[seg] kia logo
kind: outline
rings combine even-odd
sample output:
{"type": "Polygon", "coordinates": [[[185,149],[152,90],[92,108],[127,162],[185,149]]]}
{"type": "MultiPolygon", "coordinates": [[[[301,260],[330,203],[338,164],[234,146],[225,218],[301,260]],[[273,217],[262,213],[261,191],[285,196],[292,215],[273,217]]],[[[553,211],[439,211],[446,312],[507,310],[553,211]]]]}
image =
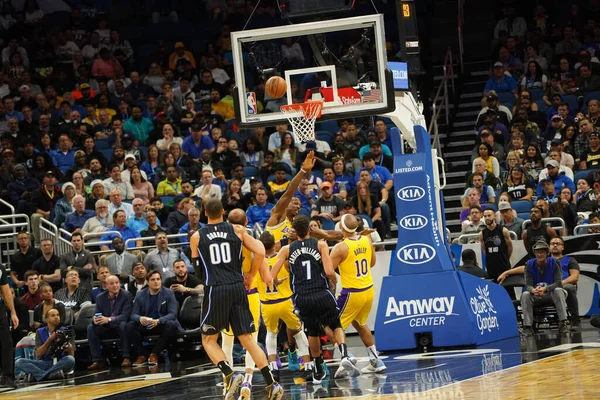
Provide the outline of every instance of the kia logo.
{"type": "Polygon", "coordinates": [[[397,253],[397,258],[401,261],[407,264],[417,265],[425,263],[431,261],[435,257],[436,253],[435,249],[431,246],[426,244],[420,243],[416,243],[407,245],[399,249],[397,253]]]}
{"type": "Polygon", "coordinates": [[[417,230],[422,228],[426,226],[428,222],[424,216],[416,214],[411,214],[413,215],[408,215],[404,217],[399,221],[399,225],[403,228],[409,230],[417,230]]]}
{"type": "Polygon", "coordinates": [[[400,200],[407,201],[417,201],[421,199],[425,196],[425,192],[424,188],[417,186],[407,186],[398,190],[397,195],[400,200]]]}

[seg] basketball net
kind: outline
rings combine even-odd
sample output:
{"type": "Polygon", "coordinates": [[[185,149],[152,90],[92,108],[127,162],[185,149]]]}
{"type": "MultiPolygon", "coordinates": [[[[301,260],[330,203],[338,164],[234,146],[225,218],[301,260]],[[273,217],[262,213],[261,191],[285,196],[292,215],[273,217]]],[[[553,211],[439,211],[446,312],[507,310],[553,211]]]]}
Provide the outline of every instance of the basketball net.
{"type": "Polygon", "coordinates": [[[317,100],[303,103],[284,105],[280,106],[281,112],[285,115],[292,127],[296,140],[302,143],[311,142],[315,142],[315,123],[317,118],[321,117],[321,114],[323,106],[323,101],[317,100]]]}

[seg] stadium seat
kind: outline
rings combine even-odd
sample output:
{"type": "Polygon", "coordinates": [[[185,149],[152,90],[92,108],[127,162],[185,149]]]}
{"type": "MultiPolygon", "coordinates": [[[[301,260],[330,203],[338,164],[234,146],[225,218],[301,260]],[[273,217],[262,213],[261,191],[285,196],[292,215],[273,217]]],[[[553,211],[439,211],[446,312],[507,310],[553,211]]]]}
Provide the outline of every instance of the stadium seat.
{"type": "MultiPolygon", "coordinates": [[[[286,173],[285,175],[285,179],[289,181],[291,181],[293,178],[291,174],[286,173]]],[[[270,175],[267,182],[271,182],[275,180],[275,176],[274,175],[270,175]]]]}
{"type": "Polygon", "coordinates": [[[535,102],[538,107],[539,112],[543,112],[546,113],[548,109],[548,105],[546,104],[544,100],[536,100],[535,102]]]}
{"type": "Polygon", "coordinates": [[[517,217],[522,219],[524,220],[528,220],[530,216],[530,214],[528,211],[527,213],[523,212],[522,213],[518,213],[517,216],[517,217]]]}
{"type": "Polygon", "coordinates": [[[587,112],[587,105],[590,100],[594,99],[600,101],[600,91],[595,91],[587,93],[583,98],[582,105],[582,110],[586,110],[584,111],[587,112]]]}
{"type": "Polygon", "coordinates": [[[533,206],[532,202],[531,201],[523,200],[516,200],[511,203],[512,208],[518,213],[526,213],[528,214],[533,206]]]}
{"type": "Polygon", "coordinates": [[[170,205],[173,201],[174,197],[172,196],[160,196],[161,200],[164,205],[170,205]]]}
{"type": "Polygon", "coordinates": [[[322,180],[323,180],[323,172],[321,171],[316,170],[312,170],[311,173],[311,175],[322,180]]]}
{"type": "Polygon", "coordinates": [[[516,103],[516,99],[513,93],[511,92],[500,92],[502,93],[498,93],[498,96],[501,104],[505,106],[510,110],[512,110],[512,109],[516,103]]]}
{"type": "Polygon", "coordinates": [[[81,308],[75,320],[74,328],[75,332],[77,338],[87,337],[87,328],[92,322],[93,317],[95,310],[95,304],[88,303],[81,308]]]}
{"type": "Polygon", "coordinates": [[[491,209],[495,211],[495,212],[499,210],[497,210],[497,205],[493,203],[482,203],[482,206],[485,206],[486,209],[491,209]]]}
{"type": "Polygon", "coordinates": [[[544,92],[542,89],[536,88],[532,88],[527,90],[531,95],[533,100],[537,102],[537,100],[542,100],[543,96],[544,96],[544,92]]]}
{"type": "Polygon", "coordinates": [[[259,171],[256,167],[250,166],[244,166],[244,177],[248,178],[253,177],[258,177],[259,175],[259,171]]]}
{"type": "Polygon", "coordinates": [[[109,148],[107,149],[101,149],[99,150],[102,155],[107,159],[105,160],[109,160],[112,158],[113,150],[114,149],[109,148]]]}
{"type": "Polygon", "coordinates": [[[144,156],[144,158],[147,158],[148,148],[144,146],[139,146],[138,149],[144,156]]]}
{"type": "Polygon", "coordinates": [[[317,131],[316,134],[316,138],[317,140],[321,140],[326,142],[332,147],[333,147],[334,139],[334,134],[328,131],[317,131]]]}
{"type": "Polygon", "coordinates": [[[110,149],[110,147],[106,140],[96,140],[95,145],[95,150],[99,151],[102,150],[110,149]]]}
{"type": "Polygon", "coordinates": [[[587,179],[591,171],[587,170],[583,170],[577,172],[574,177],[574,183],[576,184],[579,179],[587,179]]]}
{"type": "Polygon", "coordinates": [[[324,121],[319,124],[318,131],[327,131],[334,135],[339,131],[339,127],[336,121],[334,120],[327,120],[329,121],[324,121]]]}
{"type": "Polygon", "coordinates": [[[567,103],[569,105],[569,109],[573,112],[577,112],[575,111],[579,109],[578,99],[577,101],[577,96],[573,95],[567,95],[563,96],[563,101],[567,103]]]}

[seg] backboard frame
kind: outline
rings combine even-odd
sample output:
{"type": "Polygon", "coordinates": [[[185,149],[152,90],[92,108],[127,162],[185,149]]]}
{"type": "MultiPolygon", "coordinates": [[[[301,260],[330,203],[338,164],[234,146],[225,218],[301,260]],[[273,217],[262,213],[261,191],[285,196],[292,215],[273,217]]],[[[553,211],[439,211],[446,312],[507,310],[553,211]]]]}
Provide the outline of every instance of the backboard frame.
{"type": "MultiPolygon", "coordinates": [[[[243,44],[263,40],[275,39],[290,36],[308,35],[364,28],[368,27],[373,29],[376,43],[377,65],[377,69],[380,85],[385,84],[381,89],[382,102],[362,103],[358,109],[356,104],[342,105],[337,104],[334,108],[324,107],[320,120],[350,118],[377,115],[393,111],[395,107],[392,71],[387,68],[387,57],[385,45],[384,18],[382,14],[372,14],[370,15],[273,27],[260,29],[232,32],[231,39],[233,57],[234,75],[236,84],[233,95],[237,126],[242,129],[288,123],[286,117],[280,113],[247,114],[245,82],[244,72],[242,63],[243,51],[243,44]]],[[[328,65],[313,67],[321,71],[328,65]]]]}

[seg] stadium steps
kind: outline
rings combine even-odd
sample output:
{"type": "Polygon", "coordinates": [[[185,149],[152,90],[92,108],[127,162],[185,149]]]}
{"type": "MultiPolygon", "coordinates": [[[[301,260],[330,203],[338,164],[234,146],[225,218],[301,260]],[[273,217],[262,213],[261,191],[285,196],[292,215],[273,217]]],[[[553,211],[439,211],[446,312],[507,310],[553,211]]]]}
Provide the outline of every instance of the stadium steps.
{"type": "Polygon", "coordinates": [[[446,176],[447,184],[444,190],[444,209],[446,217],[446,224],[450,231],[452,237],[456,236],[460,230],[461,197],[464,193],[466,179],[471,169],[471,156],[475,143],[476,136],[475,127],[477,116],[481,108],[481,101],[483,88],[488,77],[490,60],[481,60],[465,62],[465,71],[459,84],[458,90],[459,95],[454,112],[454,117],[448,130],[448,136],[443,147],[443,156],[446,162],[446,176]]]}

